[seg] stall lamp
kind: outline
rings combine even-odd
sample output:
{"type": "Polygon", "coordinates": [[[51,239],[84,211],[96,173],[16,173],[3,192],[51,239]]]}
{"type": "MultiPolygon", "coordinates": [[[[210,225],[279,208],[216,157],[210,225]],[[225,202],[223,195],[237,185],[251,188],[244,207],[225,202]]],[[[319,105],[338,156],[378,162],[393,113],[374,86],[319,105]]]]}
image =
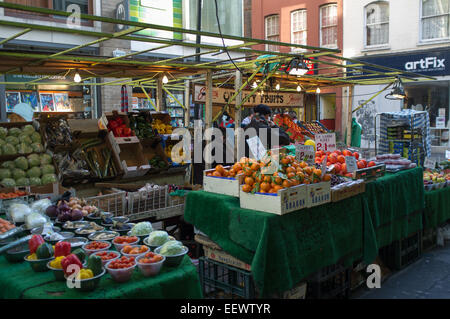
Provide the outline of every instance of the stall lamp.
{"type": "Polygon", "coordinates": [[[165,84],[166,84],[170,81],[169,80],[168,78],[165,74],[162,80],[162,83],[165,84]]]}
{"type": "Polygon", "coordinates": [[[254,82],[252,86],[254,89],[258,87],[256,86],[258,86],[256,82],[254,82]]]}
{"type": "Polygon", "coordinates": [[[79,73],[77,71],[74,76],[74,82],[79,83],[81,82],[81,77],[79,73]]]}
{"type": "Polygon", "coordinates": [[[300,85],[298,85],[297,88],[297,92],[301,92],[301,90],[302,90],[300,85]]]}
{"type": "Polygon", "coordinates": [[[293,58],[287,66],[285,70],[286,73],[290,75],[298,76],[302,76],[306,74],[309,70],[308,66],[307,65],[303,56],[299,56],[301,57],[297,57],[293,58]]]}
{"type": "Polygon", "coordinates": [[[280,90],[280,86],[279,82],[276,86],[276,90],[279,91],[280,90]]]}
{"type": "Polygon", "coordinates": [[[404,89],[403,84],[400,78],[398,76],[397,79],[395,83],[394,82],[394,87],[392,91],[387,95],[385,97],[386,99],[395,100],[402,100],[406,98],[406,95],[404,89]]]}
{"type": "Polygon", "coordinates": [[[321,91],[319,87],[316,89],[316,93],[319,94],[321,93],[321,91]]]}

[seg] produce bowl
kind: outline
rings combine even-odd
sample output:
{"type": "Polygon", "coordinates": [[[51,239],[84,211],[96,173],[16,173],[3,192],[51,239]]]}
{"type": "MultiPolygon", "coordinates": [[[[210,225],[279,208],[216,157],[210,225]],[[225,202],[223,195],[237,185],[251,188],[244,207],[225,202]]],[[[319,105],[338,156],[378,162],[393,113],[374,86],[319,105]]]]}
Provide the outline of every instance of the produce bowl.
{"type": "MultiPolygon", "coordinates": [[[[62,227],[62,226],[67,220],[66,221],[62,221],[57,218],[56,217],[54,224],[56,224],[62,227]]],[[[82,221],[84,220],[83,216],[81,219],[77,220],[69,220],[73,222],[77,221],[76,222],[82,221]]]]}
{"type": "Polygon", "coordinates": [[[130,226],[130,228],[122,229],[117,229],[113,227],[110,227],[110,231],[114,231],[119,233],[121,235],[126,235],[130,230],[131,232],[132,227],[136,224],[132,223],[126,223],[126,225],[130,226]]]}
{"type": "Polygon", "coordinates": [[[31,268],[36,272],[44,272],[49,270],[47,266],[47,263],[53,259],[55,258],[53,257],[45,259],[29,260],[26,258],[30,255],[28,255],[24,257],[24,260],[29,263],[31,268]]]}
{"type": "MultiPolygon", "coordinates": [[[[161,246],[163,245],[150,245],[148,241],[149,239],[149,237],[145,237],[147,238],[144,238],[143,243],[148,246],[151,250],[152,251],[154,252],[156,248],[160,247],[161,246]]],[[[169,235],[169,240],[167,241],[173,240],[177,240],[174,237],[170,236],[169,235]]]]}
{"type": "Polygon", "coordinates": [[[121,244],[113,242],[117,239],[114,239],[112,242],[114,245],[117,251],[120,252],[124,246],[129,245],[134,245],[138,244],[139,240],[139,237],[135,242],[129,243],[127,243],[121,244]]]}
{"type": "Polygon", "coordinates": [[[102,227],[97,230],[95,230],[89,225],[75,230],[75,234],[78,236],[87,238],[92,234],[99,231],[103,231],[104,229],[104,227],[102,227]],[[86,231],[90,229],[94,230],[89,232],[86,231]]]}
{"type": "Polygon", "coordinates": [[[65,224],[68,222],[65,222],[62,226],[63,229],[70,231],[74,231],[79,228],[81,228],[87,226],[88,226],[89,222],[87,221],[77,221],[73,222],[69,222],[74,224],[76,224],[71,227],[65,224]]]}
{"type": "Polygon", "coordinates": [[[139,238],[139,243],[144,242],[142,241],[146,238],[150,235],[150,233],[143,235],[131,235],[131,231],[129,231],[128,233],[127,231],[127,236],[135,236],[139,238]]]}
{"type": "Polygon", "coordinates": [[[164,256],[162,257],[166,257],[164,265],[166,266],[173,267],[177,267],[181,262],[186,254],[188,253],[189,249],[185,246],[183,246],[184,250],[185,251],[181,253],[176,255],[166,256],[160,253],[161,247],[156,248],[154,251],[155,253],[164,256]]]}
{"type": "Polygon", "coordinates": [[[22,262],[26,256],[28,256],[30,253],[28,242],[24,242],[24,243],[18,245],[7,250],[4,255],[7,260],[11,263],[22,262]]]}
{"type": "Polygon", "coordinates": [[[134,265],[128,268],[118,269],[113,269],[109,268],[111,261],[105,265],[105,268],[111,276],[113,280],[119,283],[123,283],[129,281],[137,264],[138,263],[134,262],[134,265]]]}
{"type": "MultiPolygon", "coordinates": [[[[130,218],[124,217],[112,217],[112,220],[117,222],[124,223],[124,224],[128,223],[129,219],[130,218]]],[[[111,227],[113,226],[113,222],[112,224],[107,224],[103,222],[102,221],[101,225],[107,227],[111,227]]]]}
{"type": "Polygon", "coordinates": [[[98,231],[88,236],[88,239],[92,241],[96,240],[105,241],[111,241],[113,240],[120,235],[118,232],[108,231],[98,231]]]}
{"type": "Polygon", "coordinates": [[[98,213],[93,213],[89,214],[85,217],[89,220],[94,221],[100,221],[102,218],[100,214],[99,213],[97,217],[96,214],[98,213]]]}
{"type": "Polygon", "coordinates": [[[65,275],[63,269],[55,268],[51,267],[50,264],[52,260],[51,260],[47,262],[47,268],[53,272],[54,276],[56,281],[65,281],[65,275]]]}
{"type": "Polygon", "coordinates": [[[98,249],[89,249],[85,247],[87,246],[93,242],[89,242],[82,246],[82,248],[86,253],[89,256],[94,253],[101,251],[106,251],[110,249],[112,244],[110,242],[106,241],[96,241],[99,242],[104,243],[108,245],[104,248],[98,249]]]}
{"type": "Polygon", "coordinates": [[[74,237],[75,235],[74,233],[70,232],[60,232],[59,234],[64,237],[63,239],[51,240],[47,239],[47,237],[44,237],[44,240],[52,245],[55,245],[57,242],[62,241],[66,241],[66,240],[74,237]]]}
{"type": "MultiPolygon", "coordinates": [[[[124,250],[124,246],[121,250],[120,253],[125,256],[128,257],[134,257],[136,258],[149,252],[150,252],[150,248],[149,247],[144,245],[147,249],[146,251],[141,253],[135,254],[125,253],[124,250]]],[[[142,246],[143,245],[129,245],[133,248],[138,248],[142,246]]]]}
{"type": "MultiPolygon", "coordinates": [[[[105,275],[106,271],[104,268],[101,273],[98,275],[88,279],[78,280],[75,281],[75,285],[74,289],[81,290],[79,291],[87,292],[95,290],[98,286],[100,282],[103,275],[105,275]],[[77,283],[78,281],[79,285],[78,287],[77,283]]],[[[67,277],[64,278],[67,280],[67,277]]]]}
{"type": "Polygon", "coordinates": [[[77,249],[80,248],[84,245],[89,241],[87,238],[81,237],[74,237],[64,240],[60,240],[62,241],[69,242],[71,245],[71,250],[72,252],[77,249]]]}
{"type": "Polygon", "coordinates": [[[117,255],[117,257],[111,259],[105,260],[102,259],[102,263],[104,268],[105,266],[108,262],[109,262],[117,259],[121,257],[120,253],[116,251],[110,250],[106,250],[108,251],[102,251],[94,253],[94,255],[96,255],[103,252],[109,253],[113,253],[117,255]]]}
{"type": "MultiPolygon", "coordinates": [[[[30,230],[30,233],[33,235],[41,235],[43,231],[44,227],[45,226],[40,226],[42,227],[37,227],[30,230]]],[[[54,232],[60,232],[61,230],[61,228],[56,226],[53,226],[52,229],[54,232]]]]}
{"type": "Polygon", "coordinates": [[[165,256],[162,256],[163,259],[161,261],[153,263],[140,263],[141,258],[142,259],[146,257],[145,256],[141,256],[136,259],[136,260],[138,267],[142,273],[144,277],[147,277],[154,276],[158,275],[161,270],[166,258],[165,256]]]}

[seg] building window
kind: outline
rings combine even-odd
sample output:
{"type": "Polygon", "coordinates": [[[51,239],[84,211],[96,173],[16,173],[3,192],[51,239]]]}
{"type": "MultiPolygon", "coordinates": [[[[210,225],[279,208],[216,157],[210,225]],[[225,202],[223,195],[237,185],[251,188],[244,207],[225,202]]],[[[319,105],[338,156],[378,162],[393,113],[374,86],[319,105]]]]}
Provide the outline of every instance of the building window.
{"type": "Polygon", "coordinates": [[[421,40],[429,40],[450,39],[450,0],[422,0],[421,21],[421,40]]]}
{"type": "Polygon", "coordinates": [[[320,45],[326,47],[337,47],[338,43],[337,38],[337,30],[338,32],[337,25],[338,21],[337,16],[337,4],[331,4],[320,7],[320,45]]]}
{"type": "Polygon", "coordinates": [[[85,14],[89,14],[89,0],[53,0],[53,7],[55,10],[66,11],[70,5],[77,5],[80,7],[81,13],[85,14]]]}
{"type": "MultiPolygon", "coordinates": [[[[280,31],[279,19],[279,15],[272,15],[265,18],[265,38],[266,40],[275,41],[279,41],[280,39],[279,35],[280,31]]],[[[266,45],[266,50],[269,51],[279,51],[279,46],[273,45],[266,45]]]]}
{"type": "Polygon", "coordinates": [[[389,4],[384,2],[379,2],[375,3],[371,3],[365,7],[366,38],[366,46],[370,46],[385,45],[389,43],[389,4]]]}
{"type": "MultiPolygon", "coordinates": [[[[221,30],[224,35],[243,36],[243,0],[217,0],[219,18],[221,30]]],[[[219,33],[219,30],[217,22],[216,13],[215,1],[202,1],[202,22],[201,31],[219,33]]],[[[197,12],[198,0],[189,0],[189,19],[190,29],[197,30],[197,12]]]]}
{"type": "MultiPolygon", "coordinates": [[[[307,10],[296,10],[298,11],[293,11],[291,14],[291,43],[302,45],[306,45],[307,43],[307,10]]],[[[296,47],[295,50],[299,50],[296,47]]]]}

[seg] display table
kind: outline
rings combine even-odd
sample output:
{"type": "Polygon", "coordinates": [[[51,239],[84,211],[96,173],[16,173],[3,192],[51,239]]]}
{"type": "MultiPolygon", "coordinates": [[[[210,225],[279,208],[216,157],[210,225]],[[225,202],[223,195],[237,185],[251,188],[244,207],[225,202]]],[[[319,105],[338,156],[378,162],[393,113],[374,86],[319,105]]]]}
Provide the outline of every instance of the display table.
{"type": "Polygon", "coordinates": [[[0,298],[4,298],[61,299],[111,299],[115,298],[138,299],[146,298],[171,299],[195,299],[202,298],[202,293],[196,268],[187,255],[179,267],[175,268],[163,267],[159,276],[146,278],[136,268],[130,281],[125,283],[117,283],[112,280],[109,274],[105,274],[96,290],[89,292],[81,292],[74,289],[68,289],[65,282],[56,282],[51,271],[39,273],[33,271],[26,262],[10,264],[3,256],[0,259],[0,298]]]}
{"type": "Polygon", "coordinates": [[[431,228],[435,227],[440,226],[446,222],[450,219],[450,187],[446,187],[444,188],[425,192],[425,207],[424,218],[425,228],[431,228]]]}
{"type": "Polygon", "coordinates": [[[238,198],[201,191],[192,192],[188,195],[185,207],[185,220],[194,225],[201,231],[207,235],[225,251],[235,257],[251,265],[253,279],[261,296],[286,291],[292,288],[307,276],[322,268],[336,263],[344,258],[348,265],[355,260],[361,257],[363,252],[363,202],[360,195],[337,203],[331,203],[309,209],[305,209],[282,216],[256,211],[241,209],[238,198]]]}

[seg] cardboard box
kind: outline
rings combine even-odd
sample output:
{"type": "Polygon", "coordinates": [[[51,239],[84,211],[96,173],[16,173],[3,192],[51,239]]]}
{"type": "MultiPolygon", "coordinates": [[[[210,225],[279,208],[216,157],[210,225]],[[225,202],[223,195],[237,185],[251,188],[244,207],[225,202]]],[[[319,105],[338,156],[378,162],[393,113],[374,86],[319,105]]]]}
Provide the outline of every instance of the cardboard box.
{"type": "MultiPolygon", "coordinates": [[[[244,179],[244,174],[239,175],[235,178],[227,177],[217,177],[207,176],[207,174],[215,171],[215,168],[210,170],[205,170],[203,175],[203,190],[214,193],[232,196],[235,197],[240,197],[240,189],[244,179]]],[[[226,170],[231,169],[231,166],[225,167],[226,170]]]]}
{"type": "Polygon", "coordinates": [[[282,215],[296,211],[307,207],[308,185],[300,185],[281,190],[276,194],[266,194],[258,193],[252,194],[243,192],[240,187],[240,207],[242,208],[262,211],[279,215],[282,215]]]}
{"type": "Polygon", "coordinates": [[[357,179],[372,180],[385,175],[386,168],[386,164],[381,164],[375,166],[357,170],[357,171],[353,173],[353,179],[357,179]]]}
{"type": "Polygon", "coordinates": [[[143,154],[143,149],[139,141],[137,143],[133,141],[122,143],[124,144],[118,144],[114,138],[114,137],[111,131],[108,135],[108,139],[115,153],[118,154],[121,165],[124,173],[123,178],[133,178],[142,176],[146,175],[150,168],[148,162],[143,154]]]}
{"type": "Polygon", "coordinates": [[[309,208],[318,206],[331,202],[331,183],[329,182],[320,182],[322,183],[311,184],[307,185],[307,207],[309,208]]]}
{"type": "Polygon", "coordinates": [[[55,201],[59,196],[63,195],[66,191],[70,191],[72,194],[72,196],[75,196],[75,190],[73,189],[69,189],[62,186],[61,184],[57,183],[52,183],[54,184],[49,184],[41,186],[30,186],[30,194],[34,195],[37,200],[48,198],[52,201],[55,201]]]}
{"type": "Polygon", "coordinates": [[[331,192],[332,202],[337,202],[357,195],[365,192],[365,183],[363,180],[359,180],[361,181],[357,183],[353,182],[348,182],[337,186],[341,186],[339,189],[336,185],[336,187],[331,188],[331,192]]]}
{"type": "Polygon", "coordinates": [[[83,138],[93,138],[98,137],[101,131],[99,128],[97,119],[68,119],[67,121],[70,128],[74,137],[78,139],[83,138]]]}

